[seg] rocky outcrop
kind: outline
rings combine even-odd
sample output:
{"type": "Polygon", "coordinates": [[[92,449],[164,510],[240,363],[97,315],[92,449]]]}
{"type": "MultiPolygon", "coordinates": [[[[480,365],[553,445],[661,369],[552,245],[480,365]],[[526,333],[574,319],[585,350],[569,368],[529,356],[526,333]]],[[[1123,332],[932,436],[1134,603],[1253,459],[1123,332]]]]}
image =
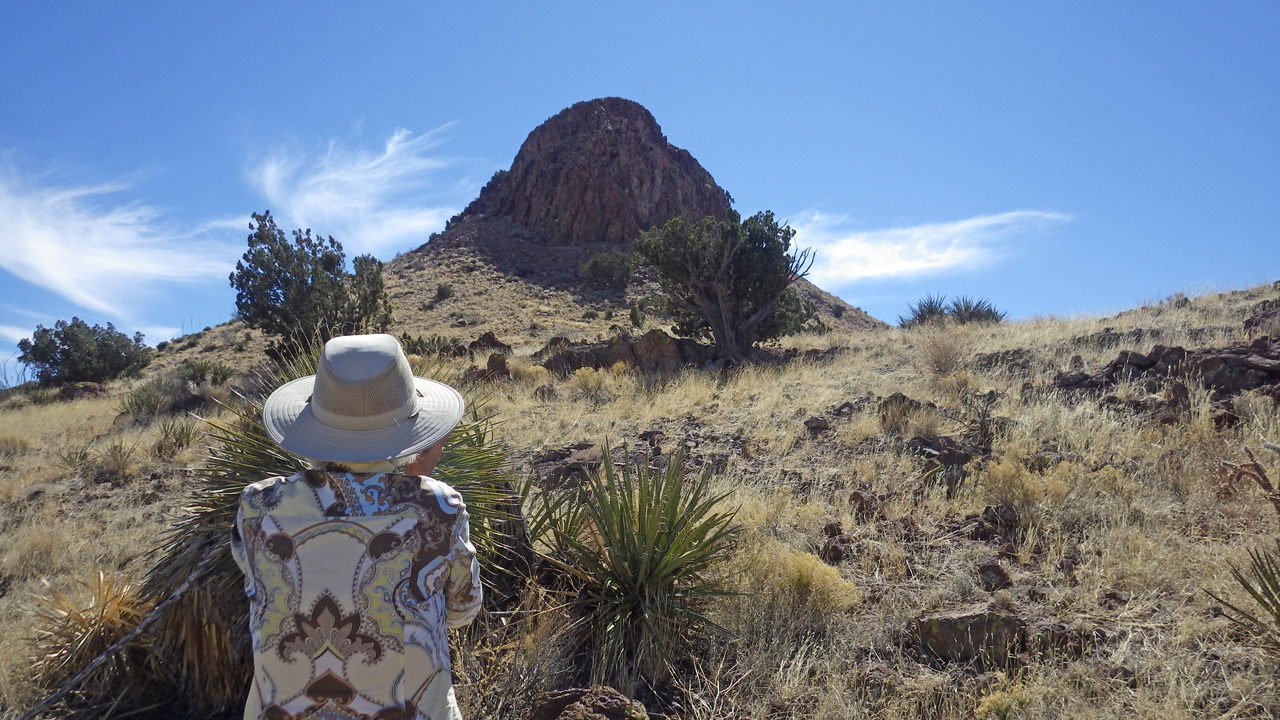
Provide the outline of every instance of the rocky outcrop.
{"type": "Polygon", "coordinates": [[[667,372],[688,365],[697,366],[714,360],[714,348],[686,338],[674,338],[655,328],[637,339],[615,338],[606,343],[574,343],[562,337],[553,338],[533,356],[544,368],[558,376],[565,377],[582,368],[598,369],[623,363],[648,371],[667,372]]]}
{"type": "Polygon", "coordinates": [[[508,171],[498,173],[461,215],[501,217],[540,233],[555,245],[581,245],[630,242],[644,230],[682,215],[698,218],[709,215],[723,220],[729,205],[724,191],[690,153],[669,143],[651,113],[638,103],[620,98],[605,98],[577,103],[549,119],[529,134],[508,171]]]}
{"type": "Polygon", "coordinates": [[[615,689],[603,686],[596,686],[589,688],[574,688],[549,692],[538,698],[529,720],[647,720],[648,714],[643,704],[627,697],[615,689]]]}

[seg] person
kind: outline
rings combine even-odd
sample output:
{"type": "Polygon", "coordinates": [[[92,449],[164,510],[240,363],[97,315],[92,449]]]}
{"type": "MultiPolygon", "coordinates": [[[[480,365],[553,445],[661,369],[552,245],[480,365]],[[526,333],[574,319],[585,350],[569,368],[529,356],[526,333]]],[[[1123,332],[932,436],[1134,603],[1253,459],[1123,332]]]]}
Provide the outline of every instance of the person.
{"type": "Polygon", "coordinates": [[[465,504],[456,490],[430,476],[465,408],[461,394],[445,384],[414,376],[398,341],[388,334],[336,337],[325,344],[315,375],[283,384],[264,402],[263,426],[273,441],[286,450],[307,459],[312,468],[292,476],[264,479],[243,489],[231,536],[232,555],[245,574],[244,589],[249,598],[254,674],[244,718],[255,720],[440,720],[461,718],[452,688],[447,630],[470,622],[480,610],[482,594],[465,504]]]}

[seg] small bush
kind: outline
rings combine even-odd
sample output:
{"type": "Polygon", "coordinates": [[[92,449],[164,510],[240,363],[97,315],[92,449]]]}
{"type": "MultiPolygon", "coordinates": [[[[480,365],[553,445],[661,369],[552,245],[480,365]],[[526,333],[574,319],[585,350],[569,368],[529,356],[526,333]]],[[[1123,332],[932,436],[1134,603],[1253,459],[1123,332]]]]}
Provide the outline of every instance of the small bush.
{"type": "Polygon", "coordinates": [[[124,478],[132,474],[133,468],[133,462],[136,452],[136,443],[128,444],[124,439],[119,439],[107,445],[98,461],[99,471],[99,479],[106,480],[115,480],[124,478]]]}
{"type": "Polygon", "coordinates": [[[214,385],[223,385],[236,375],[234,368],[212,360],[204,359],[197,359],[185,363],[179,367],[177,374],[180,380],[196,384],[208,383],[214,385]]]}
{"type": "Polygon", "coordinates": [[[1257,607],[1255,612],[1250,612],[1211,593],[1207,593],[1230,611],[1226,617],[1250,635],[1271,654],[1280,656],[1280,541],[1276,551],[1260,550],[1250,550],[1250,565],[1244,571],[1230,564],[1232,574],[1237,583],[1246,591],[1257,607]]]}
{"type": "Polygon", "coordinates": [[[945,296],[934,296],[930,294],[908,307],[907,313],[898,317],[900,327],[910,328],[932,323],[942,322],[945,318],[947,313],[947,306],[945,302],[945,296]]]}
{"type": "Polygon", "coordinates": [[[406,354],[426,356],[464,357],[470,353],[467,347],[460,339],[454,337],[435,336],[429,337],[411,336],[406,332],[399,337],[401,344],[406,354]]]}
{"type": "Polygon", "coordinates": [[[945,376],[951,374],[961,366],[966,350],[965,343],[958,337],[952,333],[944,331],[930,333],[919,341],[919,345],[925,363],[929,370],[939,376],[945,376]]]}
{"type": "Polygon", "coordinates": [[[945,296],[927,295],[909,307],[907,313],[898,317],[900,327],[909,328],[932,324],[939,324],[949,320],[957,324],[984,323],[999,323],[1007,317],[1007,313],[998,310],[987,300],[961,296],[947,304],[945,296]]]}
{"type": "Polygon", "coordinates": [[[59,465],[73,472],[79,472],[87,468],[91,460],[91,451],[92,443],[87,443],[77,447],[72,447],[57,451],[56,454],[59,460],[59,465]]]}
{"type": "Polygon", "coordinates": [[[599,317],[599,313],[594,310],[586,310],[582,315],[582,319],[587,320],[591,320],[595,319],[599,317]]]}
{"type": "Polygon", "coordinates": [[[164,407],[170,395],[169,388],[162,380],[153,380],[136,387],[127,394],[120,402],[118,406],[118,412],[122,415],[129,415],[142,418],[158,415],[164,407]]]}
{"type": "Polygon", "coordinates": [[[441,283],[437,285],[433,298],[433,302],[438,303],[454,296],[455,291],[451,284],[447,283],[441,283]]]}
{"type": "Polygon", "coordinates": [[[619,251],[603,251],[595,254],[579,268],[581,276],[599,286],[616,289],[623,289],[630,283],[634,270],[635,261],[629,254],[619,251]]]}
{"type": "Polygon", "coordinates": [[[160,436],[157,440],[154,447],[155,455],[163,460],[169,460],[176,456],[178,452],[196,443],[204,435],[197,423],[191,420],[172,418],[167,418],[159,422],[160,436]]]}
{"type": "Polygon", "coordinates": [[[11,457],[21,455],[29,452],[31,448],[31,444],[29,440],[22,436],[11,434],[0,435],[0,458],[11,457]]]}
{"type": "Polygon", "coordinates": [[[161,352],[166,350],[170,345],[170,341],[160,341],[156,346],[156,351],[161,352]]]}
{"type": "Polygon", "coordinates": [[[576,576],[584,582],[578,609],[583,619],[577,626],[578,643],[592,659],[591,680],[628,691],[644,678],[652,682],[666,679],[671,658],[682,656],[692,627],[709,622],[701,612],[705,599],[725,593],[709,571],[728,554],[732,542],[740,530],[732,514],[715,509],[725,496],[711,494],[709,473],[687,478],[679,454],[670,460],[665,471],[651,470],[646,462],[615,467],[606,450],[600,472],[590,475],[576,512],[552,518],[555,543],[562,556],[570,558],[576,576]]]}

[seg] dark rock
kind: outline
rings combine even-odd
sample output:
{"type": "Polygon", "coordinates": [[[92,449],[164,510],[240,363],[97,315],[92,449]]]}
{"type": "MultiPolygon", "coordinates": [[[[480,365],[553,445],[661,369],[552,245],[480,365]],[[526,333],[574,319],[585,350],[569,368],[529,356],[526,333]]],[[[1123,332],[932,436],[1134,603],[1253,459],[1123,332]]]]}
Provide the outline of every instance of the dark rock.
{"type": "Polygon", "coordinates": [[[1012,543],[1005,543],[998,548],[997,554],[999,558],[1008,560],[1017,561],[1019,557],[1016,546],[1012,543]]]}
{"type": "Polygon", "coordinates": [[[544,234],[555,246],[630,242],[644,230],[680,216],[701,217],[709,215],[724,221],[729,206],[724,192],[689,153],[668,143],[650,112],[637,103],[619,98],[607,98],[577,103],[544,122],[527,137],[508,172],[495,177],[461,215],[465,216],[486,215],[503,217],[544,234]]]}
{"type": "Polygon", "coordinates": [[[849,498],[849,503],[853,509],[855,518],[862,522],[866,522],[874,518],[879,515],[881,500],[872,493],[855,490],[850,493],[849,498]]]}
{"type": "Polygon", "coordinates": [[[499,352],[495,352],[489,355],[486,366],[486,374],[485,379],[491,381],[510,379],[510,372],[507,365],[506,356],[499,352]]]}
{"type": "Polygon", "coordinates": [[[804,422],[804,426],[810,431],[815,433],[825,431],[830,428],[830,423],[825,417],[817,416],[808,418],[804,422]]]}
{"type": "Polygon", "coordinates": [[[883,427],[890,429],[905,425],[905,419],[922,409],[924,405],[918,401],[910,398],[899,392],[895,392],[881,401],[878,407],[879,418],[883,427]]]}
{"type": "Polygon", "coordinates": [[[844,534],[842,523],[838,521],[836,521],[825,524],[822,531],[824,535],[829,538],[839,537],[844,534]]]}
{"type": "Polygon", "coordinates": [[[908,441],[907,448],[926,458],[935,460],[943,466],[963,466],[973,458],[973,454],[966,450],[958,440],[948,436],[930,437],[917,436],[908,441]]]}
{"type": "Polygon", "coordinates": [[[672,337],[660,330],[655,329],[647,332],[633,345],[632,349],[641,368],[651,371],[668,371],[677,369],[685,363],[680,355],[678,346],[672,337]]]}
{"type": "Polygon", "coordinates": [[[999,563],[996,559],[989,556],[984,556],[979,560],[978,573],[983,589],[989,592],[1012,587],[1013,583],[1008,573],[999,563]]]}
{"type": "Polygon", "coordinates": [[[505,356],[509,356],[512,351],[511,347],[497,339],[493,332],[486,332],[468,345],[468,349],[471,353],[486,351],[500,353],[505,356]]]}
{"type": "Polygon", "coordinates": [[[832,565],[838,565],[851,555],[851,545],[849,539],[843,536],[827,537],[824,543],[818,554],[821,559],[825,562],[832,565]]]}
{"type": "Polygon", "coordinates": [[[548,692],[536,699],[529,720],[647,720],[648,714],[643,704],[627,697],[613,688],[602,686],[594,686],[589,688],[577,688],[548,692]]]}
{"type": "Polygon", "coordinates": [[[536,400],[547,401],[554,400],[557,394],[553,385],[544,384],[535,388],[533,394],[536,400]]]}
{"type": "Polygon", "coordinates": [[[107,394],[106,388],[101,384],[93,382],[78,382],[62,386],[59,390],[58,395],[61,400],[73,400],[85,397],[96,397],[107,394]]]}
{"type": "Polygon", "coordinates": [[[922,651],[940,660],[948,662],[966,662],[977,660],[986,665],[1000,666],[1006,664],[1022,643],[1025,624],[1021,618],[1011,612],[983,603],[961,608],[922,615],[911,624],[910,637],[922,651]]]}

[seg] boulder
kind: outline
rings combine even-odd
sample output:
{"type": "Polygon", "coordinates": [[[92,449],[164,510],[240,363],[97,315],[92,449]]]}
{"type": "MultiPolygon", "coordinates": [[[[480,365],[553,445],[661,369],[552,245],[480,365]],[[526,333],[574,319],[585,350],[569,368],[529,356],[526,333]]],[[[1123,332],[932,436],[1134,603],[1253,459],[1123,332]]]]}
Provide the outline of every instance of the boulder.
{"type": "Polygon", "coordinates": [[[985,665],[1004,666],[1019,649],[1023,639],[1025,622],[1015,614],[987,603],[981,603],[965,607],[922,615],[913,622],[910,629],[910,638],[925,653],[944,662],[967,662],[976,660],[985,665]]]}
{"type": "Polygon", "coordinates": [[[979,559],[978,574],[983,589],[989,592],[1012,587],[1013,583],[1008,573],[995,558],[984,556],[979,559]]]}
{"type": "Polygon", "coordinates": [[[535,701],[529,720],[647,720],[648,714],[643,704],[627,697],[615,689],[603,686],[594,686],[589,688],[575,688],[545,693],[535,701]]]}
{"type": "Polygon", "coordinates": [[[468,350],[473,353],[487,351],[499,353],[505,356],[509,356],[513,348],[497,339],[494,333],[490,331],[483,334],[473,341],[468,346],[468,350]]]}
{"type": "Polygon", "coordinates": [[[73,400],[85,397],[96,397],[107,394],[106,388],[101,384],[93,382],[78,382],[65,385],[59,389],[58,395],[60,400],[73,400]]]}
{"type": "Polygon", "coordinates": [[[670,371],[683,366],[684,362],[679,352],[678,346],[674,339],[661,330],[655,329],[649,331],[633,344],[632,349],[641,369],[652,371],[670,371]]]}

